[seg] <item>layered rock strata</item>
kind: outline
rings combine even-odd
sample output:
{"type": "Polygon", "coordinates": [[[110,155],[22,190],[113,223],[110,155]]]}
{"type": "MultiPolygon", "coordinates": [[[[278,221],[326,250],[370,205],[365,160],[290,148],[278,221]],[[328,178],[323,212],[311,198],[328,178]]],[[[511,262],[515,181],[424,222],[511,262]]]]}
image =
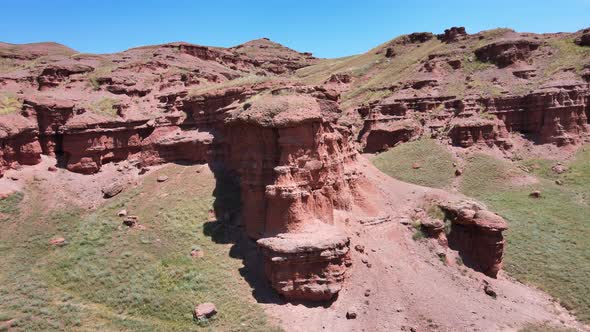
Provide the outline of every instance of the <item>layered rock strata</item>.
{"type": "Polygon", "coordinates": [[[588,120],[590,109],[590,91],[587,86],[578,84],[571,86],[558,86],[541,89],[529,94],[517,96],[457,98],[453,96],[436,97],[402,98],[392,97],[358,109],[363,121],[363,127],[359,134],[358,139],[366,152],[376,152],[423,135],[442,138],[447,137],[452,145],[464,147],[468,147],[479,144],[509,149],[512,145],[510,138],[511,133],[521,135],[537,144],[555,144],[559,146],[578,144],[588,137],[590,126],[588,120]]]}
{"type": "Polygon", "coordinates": [[[485,209],[477,203],[466,201],[458,202],[444,202],[438,205],[445,213],[446,217],[451,223],[450,233],[446,234],[449,247],[459,252],[464,264],[491,277],[495,278],[502,267],[502,262],[505,243],[503,233],[507,228],[507,223],[502,217],[485,209]]]}
{"type": "Polygon", "coordinates": [[[294,300],[317,301],[328,301],[334,299],[342,288],[342,284],[346,276],[347,267],[351,265],[350,256],[349,239],[347,235],[336,230],[329,226],[309,228],[306,232],[280,234],[274,237],[259,239],[258,243],[266,260],[265,267],[265,274],[271,282],[273,288],[280,294],[286,298],[294,300]]]}

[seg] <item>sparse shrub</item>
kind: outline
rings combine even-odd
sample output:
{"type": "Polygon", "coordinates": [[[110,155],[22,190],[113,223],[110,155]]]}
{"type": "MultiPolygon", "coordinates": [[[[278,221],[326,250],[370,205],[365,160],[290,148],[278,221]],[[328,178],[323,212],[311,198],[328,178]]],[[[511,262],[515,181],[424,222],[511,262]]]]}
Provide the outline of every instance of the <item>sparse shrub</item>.
{"type": "Polygon", "coordinates": [[[9,93],[3,93],[5,94],[0,94],[0,115],[3,115],[13,113],[19,111],[22,107],[23,103],[21,99],[14,95],[9,93]]]}
{"type": "Polygon", "coordinates": [[[91,110],[97,113],[113,117],[117,117],[117,109],[115,108],[116,104],[117,106],[118,100],[111,98],[105,97],[96,102],[91,105],[91,110]]]}

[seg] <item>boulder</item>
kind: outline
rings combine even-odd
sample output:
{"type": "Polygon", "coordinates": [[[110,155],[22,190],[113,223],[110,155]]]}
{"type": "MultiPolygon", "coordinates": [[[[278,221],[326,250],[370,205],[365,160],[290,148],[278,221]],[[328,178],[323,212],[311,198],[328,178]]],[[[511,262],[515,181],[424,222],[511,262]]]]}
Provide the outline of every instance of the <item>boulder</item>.
{"type": "Polygon", "coordinates": [[[309,229],[300,233],[286,233],[271,237],[259,239],[257,243],[261,249],[264,256],[265,273],[273,288],[288,300],[315,301],[328,301],[334,298],[341,289],[345,278],[348,264],[350,260],[349,239],[346,234],[329,225],[319,225],[313,230],[309,229]]]}
{"type": "Polygon", "coordinates": [[[217,313],[217,309],[214,303],[203,303],[198,305],[194,308],[193,314],[194,318],[200,321],[203,320],[209,319],[216,315],[217,313]]]}
{"type": "Polygon", "coordinates": [[[560,174],[564,173],[568,171],[568,167],[559,163],[552,167],[552,171],[558,174],[560,174]]]}
{"type": "Polygon", "coordinates": [[[102,188],[102,191],[104,198],[111,198],[117,195],[122,192],[124,188],[122,184],[118,182],[114,182],[102,188]]]}
{"type": "Polygon", "coordinates": [[[465,265],[483,273],[491,277],[496,278],[499,271],[502,267],[502,263],[505,241],[502,233],[507,229],[507,224],[505,220],[498,215],[487,210],[482,206],[475,202],[462,200],[456,201],[439,202],[438,206],[444,211],[447,218],[451,223],[450,231],[447,237],[448,241],[448,245],[452,250],[457,250],[462,258],[465,265]]]}
{"type": "Polygon", "coordinates": [[[357,314],[355,310],[353,309],[349,310],[348,310],[346,314],[346,319],[355,319],[357,318],[357,314]]]}
{"type": "Polygon", "coordinates": [[[541,191],[537,190],[533,191],[529,194],[529,197],[534,198],[541,198],[542,194],[541,191]]]}
{"type": "Polygon", "coordinates": [[[63,246],[67,245],[67,241],[65,238],[61,237],[58,237],[51,239],[49,242],[51,245],[60,247],[63,246]]]}
{"type": "Polygon", "coordinates": [[[161,175],[157,177],[157,182],[164,182],[168,180],[169,178],[169,177],[165,175],[161,175]]]}
{"type": "Polygon", "coordinates": [[[497,297],[497,293],[495,290],[489,283],[485,282],[484,287],[483,289],[485,294],[493,298],[495,298],[497,297]]]}
{"type": "Polygon", "coordinates": [[[131,228],[137,226],[139,223],[138,224],[139,218],[136,216],[128,216],[123,219],[123,224],[131,228]]]}

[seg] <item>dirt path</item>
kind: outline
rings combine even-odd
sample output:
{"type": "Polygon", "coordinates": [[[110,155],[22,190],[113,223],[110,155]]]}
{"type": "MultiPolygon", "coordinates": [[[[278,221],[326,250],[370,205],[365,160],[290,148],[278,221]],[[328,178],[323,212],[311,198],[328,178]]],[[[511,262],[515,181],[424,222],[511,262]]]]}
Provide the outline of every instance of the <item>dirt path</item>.
{"type": "Polygon", "coordinates": [[[392,215],[392,221],[374,226],[350,225],[351,247],[361,245],[365,247],[363,254],[353,249],[352,255],[353,263],[349,278],[338,299],[328,307],[310,307],[288,304],[266,304],[266,310],[281,320],[284,328],[288,331],[418,331],[515,331],[529,323],[539,324],[543,323],[582,330],[590,330],[580,325],[570,314],[547,295],[542,292],[524,285],[503,274],[496,280],[456,264],[447,265],[440,260],[433,242],[412,240],[412,228],[401,223],[426,193],[433,193],[431,189],[412,185],[392,179],[367,164],[364,168],[371,181],[376,184],[387,201],[384,206],[389,208],[382,212],[392,215]],[[490,283],[498,294],[496,300],[483,292],[484,280],[490,283]],[[347,311],[356,311],[357,319],[346,319],[347,311]]]}

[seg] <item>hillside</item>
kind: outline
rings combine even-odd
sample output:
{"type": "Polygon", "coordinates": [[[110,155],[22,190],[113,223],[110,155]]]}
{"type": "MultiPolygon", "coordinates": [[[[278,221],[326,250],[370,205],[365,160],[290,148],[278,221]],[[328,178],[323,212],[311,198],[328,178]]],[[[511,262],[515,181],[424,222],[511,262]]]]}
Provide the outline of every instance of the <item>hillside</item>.
{"type": "Polygon", "coordinates": [[[84,54],[53,42],[19,45],[0,43],[0,211],[2,264],[0,302],[0,330],[113,330],[158,330],[417,331],[589,331],[590,311],[586,287],[589,271],[587,150],[590,126],[590,29],[569,33],[536,34],[497,29],[470,34],[459,26],[440,33],[420,32],[397,37],[362,54],[338,59],[320,59],[263,38],[226,48],[177,42],[135,48],[112,54],[84,54]],[[212,302],[217,313],[200,314],[199,304],[210,309],[212,302]]]}

